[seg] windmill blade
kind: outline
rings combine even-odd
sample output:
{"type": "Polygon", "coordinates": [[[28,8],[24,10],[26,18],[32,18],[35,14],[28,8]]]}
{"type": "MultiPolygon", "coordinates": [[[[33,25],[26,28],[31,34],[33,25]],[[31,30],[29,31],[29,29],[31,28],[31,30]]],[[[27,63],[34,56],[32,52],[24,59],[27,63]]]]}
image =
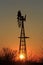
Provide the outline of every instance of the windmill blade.
{"type": "Polygon", "coordinates": [[[19,28],[21,25],[21,20],[20,22],[21,15],[21,11],[19,10],[17,14],[18,24],[19,28]]]}
{"type": "Polygon", "coordinates": [[[21,27],[21,21],[19,21],[18,24],[19,27],[21,27]]]}
{"type": "Polygon", "coordinates": [[[21,11],[19,10],[17,14],[17,19],[20,19],[21,15],[21,11]]]}

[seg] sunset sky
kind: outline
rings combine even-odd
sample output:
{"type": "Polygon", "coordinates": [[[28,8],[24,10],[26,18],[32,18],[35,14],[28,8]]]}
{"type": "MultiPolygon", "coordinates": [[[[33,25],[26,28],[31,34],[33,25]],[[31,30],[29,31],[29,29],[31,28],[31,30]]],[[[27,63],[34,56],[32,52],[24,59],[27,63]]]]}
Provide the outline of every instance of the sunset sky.
{"type": "Polygon", "coordinates": [[[17,14],[18,10],[22,10],[21,11],[24,16],[26,14],[27,15],[27,19],[25,23],[25,30],[26,36],[29,36],[30,38],[26,40],[27,50],[28,53],[30,53],[30,51],[35,54],[37,54],[41,55],[40,51],[41,53],[43,50],[43,0],[0,0],[0,49],[4,47],[6,47],[18,50],[19,46],[19,41],[18,37],[20,36],[20,28],[18,26],[17,18],[17,14]]]}

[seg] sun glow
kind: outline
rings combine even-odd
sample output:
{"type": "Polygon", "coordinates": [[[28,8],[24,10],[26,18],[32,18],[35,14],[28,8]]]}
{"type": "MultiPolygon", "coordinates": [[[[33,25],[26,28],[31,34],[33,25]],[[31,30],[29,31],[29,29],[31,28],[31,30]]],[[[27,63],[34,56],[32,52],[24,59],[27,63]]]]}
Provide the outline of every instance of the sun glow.
{"type": "Polygon", "coordinates": [[[19,56],[21,60],[24,60],[25,59],[25,55],[21,54],[19,55],[21,56],[19,56]]]}

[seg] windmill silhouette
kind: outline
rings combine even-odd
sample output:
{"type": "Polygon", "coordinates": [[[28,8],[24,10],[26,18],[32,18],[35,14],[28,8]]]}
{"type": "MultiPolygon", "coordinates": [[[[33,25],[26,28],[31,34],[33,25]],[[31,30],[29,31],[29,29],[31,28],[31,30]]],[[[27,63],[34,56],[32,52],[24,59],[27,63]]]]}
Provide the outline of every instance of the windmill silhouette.
{"type": "Polygon", "coordinates": [[[30,38],[28,37],[26,37],[25,34],[24,21],[26,21],[26,15],[24,16],[22,16],[20,9],[17,14],[17,19],[18,25],[21,29],[20,37],[18,38],[20,38],[19,51],[19,55],[22,54],[24,55],[26,61],[27,58],[27,54],[26,45],[26,38],[30,38]]]}

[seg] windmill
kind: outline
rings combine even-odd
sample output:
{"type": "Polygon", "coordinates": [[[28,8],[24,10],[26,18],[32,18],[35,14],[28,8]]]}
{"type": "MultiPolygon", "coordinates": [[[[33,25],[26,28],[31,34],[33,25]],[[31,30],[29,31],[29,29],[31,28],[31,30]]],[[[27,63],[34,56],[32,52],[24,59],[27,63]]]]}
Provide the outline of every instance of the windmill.
{"type": "Polygon", "coordinates": [[[28,38],[30,37],[26,37],[25,34],[24,22],[26,21],[26,15],[24,16],[22,16],[20,9],[17,14],[17,20],[19,28],[21,28],[20,38],[19,36],[20,40],[19,49],[19,56],[21,60],[25,60],[24,59],[26,60],[27,59],[27,55],[26,44],[26,38],[28,38]]]}

